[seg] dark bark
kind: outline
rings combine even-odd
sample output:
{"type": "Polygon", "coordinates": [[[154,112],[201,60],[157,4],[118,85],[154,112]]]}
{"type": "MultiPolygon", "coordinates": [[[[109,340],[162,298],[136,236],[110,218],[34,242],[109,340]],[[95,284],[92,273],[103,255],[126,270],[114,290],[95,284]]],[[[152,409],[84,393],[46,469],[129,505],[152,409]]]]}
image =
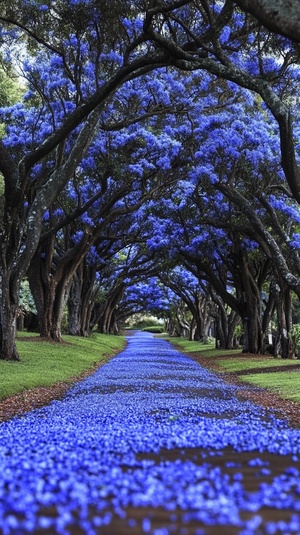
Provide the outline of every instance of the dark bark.
{"type": "Polygon", "coordinates": [[[244,334],[243,341],[243,352],[248,353],[260,354],[264,352],[263,339],[260,318],[256,306],[251,306],[248,302],[247,308],[249,312],[243,319],[243,330],[244,334]]]}
{"type": "Polygon", "coordinates": [[[173,319],[176,326],[176,331],[178,334],[178,336],[186,338],[189,334],[190,328],[190,323],[187,321],[186,316],[187,308],[185,302],[182,300],[180,300],[177,305],[173,309],[173,319]]]}
{"type": "MultiPolygon", "coordinates": [[[[172,272],[170,274],[166,273],[160,273],[159,277],[163,284],[172,290],[182,301],[192,316],[192,320],[187,323],[185,318],[181,326],[182,330],[182,336],[189,336],[189,340],[203,340],[203,338],[208,338],[211,321],[208,310],[208,299],[204,292],[200,291],[200,283],[198,289],[192,289],[182,280],[172,272]]],[[[181,306],[177,309],[181,311],[182,318],[185,316],[184,310],[181,306]]]]}
{"type": "Polygon", "coordinates": [[[78,266],[87,252],[88,248],[88,236],[84,235],[81,241],[73,247],[68,250],[60,257],[54,254],[54,237],[52,237],[42,243],[33,258],[28,270],[28,278],[31,290],[35,303],[37,311],[41,336],[56,341],[61,341],[61,323],[63,315],[63,311],[67,300],[72,278],[78,266]]]}
{"type": "Polygon", "coordinates": [[[87,337],[91,332],[93,327],[97,322],[92,323],[92,316],[95,306],[99,289],[98,285],[96,283],[96,266],[89,266],[84,259],[78,267],[73,276],[68,299],[68,312],[69,334],[87,337]]]}
{"type": "Polygon", "coordinates": [[[212,318],[214,318],[215,324],[215,329],[216,347],[224,349],[236,349],[236,340],[235,331],[236,327],[240,322],[240,315],[234,310],[229,308],[222,299],[210,285],[207,289],[211,299],[209,313],[212,318]]]}
{"type": "Polygon", "coordinates": [[[11,158],[0,140],[0,160],[3,166],[3,171],[10,174],[11,180],[6,189],[6,197],[0,197],[0,288],[0,358],[4,360],[19,360],[19,356],[17,351],[15,342],[18,307],[18,297],[21,279],[25,273],[24,269],[19,271],[16,266],[17,256],[17,252],[22,242],[23,231],[22,224],[22,208],[20,205],[20,196],[19,192],[14,198],[14,189],[17,178],[17,170],[14,162],[11,158]]]}
{"type": "Polygon", "coordinates": [[[0,295],[1,293],[0,306],[0,358],[4,360],[19,361],[19,355],[17,351],[15,342],[17,314],[18,310],[17,301],[17,292],[18,288],[15,284],[13,289],[12,287],[11,280],[12,278],[10,273],[5,270],[2,270],[0,295]]]}
{"type": "Polygon", "coordinates": [[[239,264],[240,270],[239,277],[241,286],[241,290],[243,314],[242,318],[244,333],[243,352],[259,354],[263,352],[263,336],[261,320],[261,310],[262,306],[260,289],[257,285],[250,270],[248,261],[243,254],[239,254],[240,260],[239,264]]]}
{"type": "Polygon", "coordinates": [[[256,212],[255,208],[251,202],[244,197],[241,193],[225,183],[218,183],[217,188],[232,202],[243,211],[249,222],[252,229],[252,237],[255,232],[255,238],[268,259],[272,259],[273,264],[274,264],[279,275],[287,285],[291,289],[299,296],[300,294],[300,278],[291,271],[287,263],[287,258],[283,255],[282,251],[275,238],[256,212]]]}
{"type": "Polygon", "coordinates": [[[172,337],[179,337],[181,336],[180,331],[178,327],[178,322],[177,324],[176,318],[170,316],[167,320],[166,323],[166,332],[172,337]]]}
{"type": "Polygon", "coordinates": [[[292,328],[292,307],[291,292],[289,288],[282,279],[278,279],[278,283],[272,285],[271,290],[276,303],[277,317],[277,332],[274,345],[274,356],[280,356],[285,359],[294,357],[295,353],[295,349],[291,334],[292,328]]]}
{"type": "Polygon", "coordinates": [[[223,349],[236,349],[237,344],[236,343],[235,328],[240,322],[240,317],[236,312],[232,310],[228,311],[219,296],[215,296],[216,298],[216,302],[218,305],[215,310],[210,312],[211,316],[215,318],[216,336],[216,347],[223,349]]]}
{"type": "Polygon", "coordinates": [[[298,0],[234,0],[234,3],[257,18],[264,26],[273,32],[284,35],[297,42],[300,42],[300,29],[299,25],[300,15],[300,4],[298,0]]]}
{"type": "Polygon", "coordinates": [[[82,296],[82,264],[77,269],[73,276],[68,299],[68,316],[69,334],[75,336],[80,336],[81,332],[81,322],[80,318],[81,314],[81,308],[82,304],[81,300],[82,296]]]}
{"type": "Polygon", "coordinates": [[[104,334],[116,334],[118,331],[115,314],[116,309],[118,305],[122,298],[125,288],[125,284],[122,282],[116,284],[108,294],[104,305],[102,314],[98,323],[98,327],[100,332],[104,334]]]}
{"type": "Polygon", "coordinates": [[[189,308],[191,312],[193,317],[193,322],[197,325],[192,339],[190,335],[190,340],[207,340],[209,336],[209,331],[212,319],[209,313],[208,300],[206,296],[199,292],[193,295],[194,300],[189,300],[189,308]]]}
{"type": "Polygon", "coordinates": [[[218,336],[222,337],[221,343],[227,346],[234,343],[234,328],[230,328],[230,339],[229,335],[229,325],[225,325],[228,321],[224,306],[225,303],[235,314],[232,318],[233,323],[237,323],[236,315],[241,319],[244,330],[243,352],[258,353],[264,353],[264,335],[262,321],[263,315],[262,286],[266,279],[269,267],[269,261],[262,253],[257,262],[250,261],[245,254],[239,247],[239,239],[224,261],[223,267],[213,265],[213,263],[206,262],[196,255],[187,254],[183,249],[181,252],[187,267],[199,280],[203,279],[210,282],[210,293],[214,302],[218,304],[218,315],[211,309],[211,315],[215,316],[218,332],[218,336]],[[229,278],[236,289],[235,295],[227,290],[229,278]]]}
{"type": "Polygon", "coordinates": [[[61,341],[61,322],[66,298],[68,282],[68,276],[62,278],[58,281],[56,277],[50,274],[42,279],[37,276],[40,274],[40,266],[38,266],[38,262],[33,262],[30,267],[28,273],[28,277],[31,290],[34,299],[38,317],[40,336],[46,338],[59,342],[61,341]]]}

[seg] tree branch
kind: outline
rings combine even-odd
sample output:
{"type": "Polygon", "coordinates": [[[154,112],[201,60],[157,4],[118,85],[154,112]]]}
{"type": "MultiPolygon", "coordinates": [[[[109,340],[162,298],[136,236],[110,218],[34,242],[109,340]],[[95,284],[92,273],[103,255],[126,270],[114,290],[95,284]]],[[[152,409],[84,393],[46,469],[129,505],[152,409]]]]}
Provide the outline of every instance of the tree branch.
{"type": "Polygon", "coordinates": [[[297,0],[234,0],[235,3],[243,10],[250,13],[261,23],[267,28],[273,32],[283,35],[297,42],[300,42],[300,27],[299,23],[300,17],[300,2],[297,0]]]}

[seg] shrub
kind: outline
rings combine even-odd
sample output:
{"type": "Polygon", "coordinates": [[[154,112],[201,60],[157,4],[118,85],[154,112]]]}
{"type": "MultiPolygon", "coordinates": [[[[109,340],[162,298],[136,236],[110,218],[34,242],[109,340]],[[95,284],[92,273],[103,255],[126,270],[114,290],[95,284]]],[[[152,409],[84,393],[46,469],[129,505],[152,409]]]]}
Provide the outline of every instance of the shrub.
{"type": "Polygon", "coordinates": [[[159,325],[149,325],[151,326],[147,326],[142,329],[141,330],[145,332],[156,333],[163,333],[164,331],[164,330],[163,326],[159,325]]]}
{"type": "Polygon", "coordinates": [[[295,324],[292,329],[291,334],[292,339],[295,345],[296,352],[299,353],[300,351],[300,324],[295,324]]]}

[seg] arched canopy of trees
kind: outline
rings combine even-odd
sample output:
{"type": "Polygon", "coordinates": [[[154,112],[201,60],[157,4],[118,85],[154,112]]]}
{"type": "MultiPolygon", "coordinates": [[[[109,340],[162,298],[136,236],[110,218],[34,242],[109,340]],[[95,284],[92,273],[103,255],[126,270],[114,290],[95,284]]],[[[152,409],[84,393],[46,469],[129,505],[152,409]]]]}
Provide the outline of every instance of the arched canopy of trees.
{"type": "Polygon", "coordinates": [[[0,17],[0,95],[2,107],[0,111],[0,358],[16,361],[15,333],[21,283],[27,276],[35,302],[41,335],[60,341],[63,310],[69,309],[69,332],[86,336],[96,326],[104,332],[116,332],[133,310],[144,308],[161,311],[173,332],[199,338],[207,336],[212,324],[221,346],[234,347],[236,324],[242,324],[244,351],[264,352],[271,324],[274,330],[276,351],[288,358],[295,352],[291,340],[293,299],[300,297],[300,213],[299,132],[299,36],[290,9],[294,2],[238,1],[209,2],[181,0],[157,3],[146,0],[134,3],[115,0],[107,6],[96,1],[18,0],[12,3],[4,0],[0,17]]]}

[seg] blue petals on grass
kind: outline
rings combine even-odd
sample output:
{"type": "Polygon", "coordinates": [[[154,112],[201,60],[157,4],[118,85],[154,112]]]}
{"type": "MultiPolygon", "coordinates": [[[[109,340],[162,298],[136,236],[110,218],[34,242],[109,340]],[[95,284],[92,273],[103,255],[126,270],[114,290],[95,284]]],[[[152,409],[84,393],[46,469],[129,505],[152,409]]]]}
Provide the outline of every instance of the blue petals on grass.
{"type": "MultiPolygon", "coordinates": [[[[220,378],[174,350],[169,344],[146,333],[138,333],[128,339],[128,347],[90,377],[75,385],[62,400],[0,425],[0,532],[6,535],[35,532],[69,533],[77,526],[90,535],[101,533],[102,526],[109,526],[115,516],[122,519],[129,528],[136,528],[137,520],[130,515],[126,521],[128,507],[163,508],[169,512],[169,526],[175,525],[179,514],[182,524],[199,523],[195,533],[206,533],[201,525],[235,525],[242,535],[257,534],[263,521],[259,513],[264,506],[292,512],[289,520],[269,522],[264,525],[265,533],[300,533],[300,482],[299,467],[293,466],[300,456],[300,430],[288,427],[287,423],[248,401],[239,401],[235,394],[238,387],[226,384],[220,378]],[[248,464],[261,478],[255,490],[246,490],[238,452],[254,452],[248,464]],[[272,477],[272,467],[261,457],[266,453],[294,456],[290,467],[272,477]],[[228,449],[236,451],[236,461],[228,461],[222,468],[209,460],[223,455],[228,449]],[[188,450],[197,452],[195,460],[184,454],[188,450]],[[171,458],[163,454],[173,450],[178,453],[171,458]]],[[[141,522],[141,533],[160,535],[175,532],[167,526],[156,527],[146,513],[141,522]]]]}

